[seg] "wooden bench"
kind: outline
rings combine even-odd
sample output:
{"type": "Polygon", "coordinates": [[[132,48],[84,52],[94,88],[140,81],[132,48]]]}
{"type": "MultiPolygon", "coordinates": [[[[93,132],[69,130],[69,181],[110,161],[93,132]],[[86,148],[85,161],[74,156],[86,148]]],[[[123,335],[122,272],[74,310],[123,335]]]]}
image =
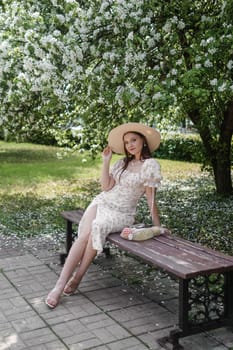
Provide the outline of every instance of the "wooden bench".
{"type": "MultiPolygon", "coordinates": [[[[172,330],[168,336],[159,340],[160,345],[168,349],[178,350],[183,348],[179,343],[179,338],[205,331],[225,326],[233,326],[233,257],[232,257],[181,238],[170,235],[161,235],[145,241],[138,242],[125,240],[120,237],[119,233],[111,233],[107,239],[111,243],[158,268],[165,270],[172,276],[179,280],[179,306],[178,325],[176,329],[172,330]]],[[[74,224],[78,225],[84,211],[79,209],[60,213],[67,223],[66,236],[66,245],[67,253],[60,258],[63,263],[75,237],[72,226],[74,224]]]]}

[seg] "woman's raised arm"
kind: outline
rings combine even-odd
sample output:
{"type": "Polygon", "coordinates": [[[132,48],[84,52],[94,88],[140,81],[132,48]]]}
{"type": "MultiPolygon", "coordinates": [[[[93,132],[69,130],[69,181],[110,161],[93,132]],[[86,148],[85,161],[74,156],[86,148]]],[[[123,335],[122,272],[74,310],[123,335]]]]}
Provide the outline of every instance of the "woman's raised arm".
{"type": "Polygon", "coordinates": [[[100,181],[101,183],[101,187],[102,191],[107,191],[111,189],[114,185],[115,184],[115,180],[113,179],[112,175],[109,174],[110,164],[110,163],[112,156],[112,152],[110,147],[108,146],[106,147],[105,147],[102,153],[103,164],[102,169],[101,177],[100,181]]]}

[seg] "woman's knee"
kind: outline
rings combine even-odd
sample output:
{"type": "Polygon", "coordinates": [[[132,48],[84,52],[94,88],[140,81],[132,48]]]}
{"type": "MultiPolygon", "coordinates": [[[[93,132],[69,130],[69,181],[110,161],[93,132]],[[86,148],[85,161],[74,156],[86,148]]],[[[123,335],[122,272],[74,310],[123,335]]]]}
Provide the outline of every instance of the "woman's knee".
{"type": "Polygon", "coordinates": [[[87,245],[90,237],[91,236],[90,232],[84,233],[85,232],[81,233],[78,235],[78,236],[77,240],[76,240],[78,244],[80,244],[87,245]]]}
{"type": "Polygon", "coordinates": [[[93,221],[96,217],[97,206],[96,205],[94,206],[89,206],[86,210],[79,224],[79,228],[78,231],[79,235],[83,234],[83,233],[91,231],[93,221]]]}

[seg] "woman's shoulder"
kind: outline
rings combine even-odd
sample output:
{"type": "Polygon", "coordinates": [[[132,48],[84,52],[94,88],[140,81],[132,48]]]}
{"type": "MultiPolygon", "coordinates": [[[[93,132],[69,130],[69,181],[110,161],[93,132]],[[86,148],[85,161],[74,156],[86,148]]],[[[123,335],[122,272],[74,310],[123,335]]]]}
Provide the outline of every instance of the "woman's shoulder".
{"type": "Polygon", "coordinates": [[[119,159],[112,164],[111,167],[111,172],[114,173],[120,169],[123,168],[124,164],[124,159],[122,158],[120,159],[119,159]]]}
{"type": "Polygon", "coordinates": [[[116,161],[115,162],[113,165],[118,167],[122,167],[123,166],[125,162],[124,163],[124,158],[121,158],[116,161]]]}
{"type": "Polygon", "coordinates": [[[153,159],[155,158],[150,158],[145,160],[143,166],[141,176],[144,186],[154,187],[158,187],[160,185],[161,177],[161,172],[160,165],[157,160],[153,159]]]}

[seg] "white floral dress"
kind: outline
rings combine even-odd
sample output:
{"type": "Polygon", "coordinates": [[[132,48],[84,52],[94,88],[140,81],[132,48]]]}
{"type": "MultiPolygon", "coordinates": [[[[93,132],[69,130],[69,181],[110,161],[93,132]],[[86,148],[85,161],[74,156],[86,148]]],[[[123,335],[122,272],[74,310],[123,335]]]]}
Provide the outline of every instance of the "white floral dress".
{"type": "MultiPolygon", "coordinates": [[[[124,164],[123,158],[116,162],[112,167],[110,171],[115,181],[113,188],[108,191],[104,191],[95,197],[89,207],[97,205],[97,209],[96,216],[92,223],[91,230],[93,248],[97,250],[97,254],[102,252],[106,237],[110,233],[120,231],[124,228],[133,224],[135,216],[137,203],[140,198],[145,192],[145,185],[156,189],[160,184],[161,179],[160,166],[159,164],[155,159],[151,158],[144,161],[140,169],[136,172],[128,168],[122,172],[122,168],[124,164]]],[[[79,230],[84,228],[81,221],[79,225],[79,230]]]]}

